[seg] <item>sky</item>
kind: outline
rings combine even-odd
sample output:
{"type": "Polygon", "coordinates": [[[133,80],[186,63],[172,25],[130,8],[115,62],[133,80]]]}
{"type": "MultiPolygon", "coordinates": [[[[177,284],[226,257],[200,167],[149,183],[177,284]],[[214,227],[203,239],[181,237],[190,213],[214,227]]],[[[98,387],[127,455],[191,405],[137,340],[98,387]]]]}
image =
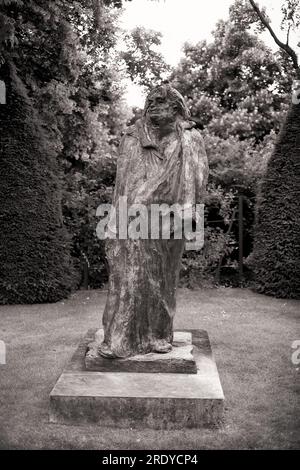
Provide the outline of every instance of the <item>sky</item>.
{"type": "MultiPolygon", "coordinates": [[[[234,0],[144,0],[131,0],[133,1],[124,3],[124,12],[121,18],[121,26],[125,29],[130,30],[137,26],[143,26],[163,33],[161,51],[165,58],[166,62],[173,66],[177,64],[182,56],[182,47],[185,41],[195,43],[203,39],[211,40],[211,33],[219,19],[227,19],[229,8],[234,2],[234,0]]],[[[283,0],[259,0],[258,3],[267,7],[267,12],[271,19],[274,30],[284,40],[283,32],[280,31],[281,13],[280,8],[283,0]]],[[[144,103],[144,98],[139,87],[135,86],[128,82],[126,100],[132,106],[137,106],[142,107],[144,103]]],[[[263,34],[263,38],[268,45],[274,49],[274,43],[268,32],[263,34]]]]}

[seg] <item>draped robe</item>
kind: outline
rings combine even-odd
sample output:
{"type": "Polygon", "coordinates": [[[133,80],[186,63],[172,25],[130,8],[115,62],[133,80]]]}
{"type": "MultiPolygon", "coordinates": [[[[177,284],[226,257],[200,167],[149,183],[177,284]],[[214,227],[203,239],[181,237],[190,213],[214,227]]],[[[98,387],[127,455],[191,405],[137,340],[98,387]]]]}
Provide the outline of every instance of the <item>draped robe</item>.
{"type": "MultiPolygon", "coordinates": [[[[185,239],[164,239],[160,238],[156,240],[150,239],[111,239],[106,241],[106,251],[109,267],[109,280],[107,301],[103,317],[104,337],[104,345],[108,346],[115,357],[124,357],[151,352],[154,342],[162,339],[172,344],[173,334],[173,321],[176,305],[176,289],[185,239]]],[[[151,141],[145,120],[141,119],[125,133],[120,144],[113,204],[117,209],[119,196],[126,196],[128,205],[142,203],[150,210],[151,204],[174,204],[189,205],[202,202],[208,175],[207,157],[200,132],[193,128],[193,122],[180,120],[176,125],[176,132],[162,154],[156,145],[151,141]]]]}

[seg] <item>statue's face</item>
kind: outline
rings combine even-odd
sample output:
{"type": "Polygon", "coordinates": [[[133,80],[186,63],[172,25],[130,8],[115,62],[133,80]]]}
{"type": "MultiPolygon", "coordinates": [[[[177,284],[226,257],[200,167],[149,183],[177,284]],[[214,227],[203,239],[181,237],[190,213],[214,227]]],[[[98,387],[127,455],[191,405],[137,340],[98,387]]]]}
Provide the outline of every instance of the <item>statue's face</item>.
{"type": "Polygon", "coordinates": [[[158,91],[150,96],[147,101],[148,106],[147,109],[147,115],[151,121],[155,124],[168,123],[173,122],[176,118],[178,111],[174,103],[160,92],[158,91]]]}

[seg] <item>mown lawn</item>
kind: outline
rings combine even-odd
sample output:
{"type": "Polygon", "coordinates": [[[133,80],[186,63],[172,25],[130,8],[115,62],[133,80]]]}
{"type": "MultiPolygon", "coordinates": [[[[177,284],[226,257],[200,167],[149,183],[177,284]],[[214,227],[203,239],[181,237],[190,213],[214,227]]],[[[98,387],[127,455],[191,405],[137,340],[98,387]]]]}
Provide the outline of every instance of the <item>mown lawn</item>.
{"type": "Polygon", "coordinates": [[[174,328],[199,328],[208,330],[226,399],[225,421],[219,428],[211,429],[168,431],[146,430],[142,431],[112,429],[99,426],[68,426],[48,424],[49,393],[76,348],[80,339],[89,328],[99,327],[106,296],[106,291],[79,291],[65,302],[30,306],[0,306],[0,339],[5,341],[7,346],[7,364],[0,367],[0,448],[21,449],[209,449],[294,449],[300,447],[300,407],[299,366],[292,364],[292,342],[300,337],[299,323],[300,303],[296,301],[286,301],[255,294],[248,290],[219,288],[196,290],[180,289],[178,293],[178,309],[174,328]]]}

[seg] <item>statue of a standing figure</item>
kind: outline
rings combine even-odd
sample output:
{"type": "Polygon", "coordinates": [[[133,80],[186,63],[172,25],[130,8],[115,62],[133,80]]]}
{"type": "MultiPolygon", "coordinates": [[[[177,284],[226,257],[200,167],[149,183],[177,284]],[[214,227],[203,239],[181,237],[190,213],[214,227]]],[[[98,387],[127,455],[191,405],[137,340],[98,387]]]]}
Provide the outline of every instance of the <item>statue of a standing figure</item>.
{"type": "MultiPolygon", "coordinates": [[[[190,120],[190,114],[181,94],[167,83],[152,89],[146,100],[143,117],[127,130],[120,143],[116,182],[113,203],[117,209],[120,196],[127,196],[128,206],[137,203],[145,205],[150,212],[151,204],[175,204],[188,205],[202,203],[207,181],[208,169],[207,159],[202,138],[198,130],[194,129],[194,123],[190,120]]],[[[172,349],[173,331],[173,321],[176,304],[176,288],[185,240],[172,237],[168,239],[149,239],[107,239],[106,251],[110,270],[108,296],[103,318],[104,340],[100,346],[99,353],[106,358],[120,358],[152,352],[165,353],[172,349]]]]}

